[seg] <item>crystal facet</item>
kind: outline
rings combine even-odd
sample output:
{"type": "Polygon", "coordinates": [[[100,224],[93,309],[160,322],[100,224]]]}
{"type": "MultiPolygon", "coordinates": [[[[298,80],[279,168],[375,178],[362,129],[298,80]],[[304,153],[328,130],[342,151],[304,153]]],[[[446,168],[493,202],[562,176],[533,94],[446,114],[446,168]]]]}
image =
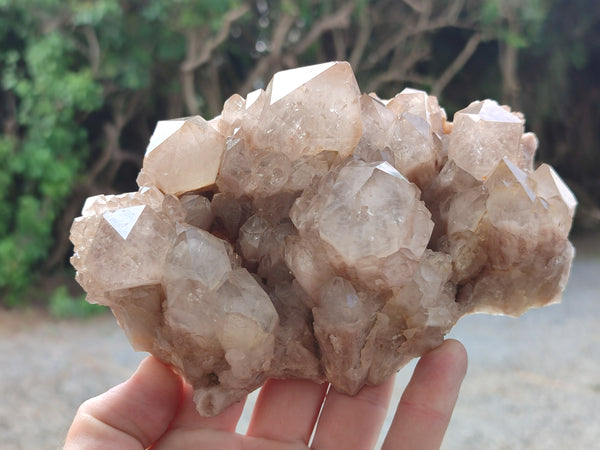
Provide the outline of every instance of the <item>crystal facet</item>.
{"type": "Polygon", "coordinates": [[[544,163],[534,170],[534,155],[539,142],[533,133],[524,133],[524,116],[490,100],[474,102],[449,121],[435,98],[420,90],[406,89],[389,100],[360,93],[349,63],[333,62],[276,73],[266,89],[252,92],[244,98],[236,94],[226,101],[221,114],[208,122],[199,116],[159,122],[148,146],[135,193],[89,197],[70,231],[75,252],[71,260],[89,302],[108,304],[136,350],[149,351],[181,373],[192,386],[197,409],[204,416],[216,415],[272,377],[329,381],[340,393],[355,394],[365,385],[379,385],[410,360],[437,346],[460,317],[476,311],[518,315],[530,308],[558,301],[567,281],[574,252],[568,238],[577,200],[555,171],[544,163]]]}
{"type": "Polygon", "coordinates": [[[200,116],[190,118],[159,122],[151,139],[144,158],[143,168],[138,177],[138,184],[142,186],[156,186],[165,193],[172,194],[180,194],[190,191],[201,189],[214,184],[219,169],[220,159],[225,147],[225,138],[212,127],[200,116]]]}
{"type": "Polygon", "coordinates": [[[521,160],[520,154],[521,148],[520,144],[523,131],[523,120],[517,115],[502,107],[492,100],[487,100],[480,102],[473,102],[466,108],[455,114],[448,150],[448,158],[455,161],[457,165],[472,175],[477,179],[482,180],[491,172],[503,157],[507,157],[516,163],[521,160]]]}

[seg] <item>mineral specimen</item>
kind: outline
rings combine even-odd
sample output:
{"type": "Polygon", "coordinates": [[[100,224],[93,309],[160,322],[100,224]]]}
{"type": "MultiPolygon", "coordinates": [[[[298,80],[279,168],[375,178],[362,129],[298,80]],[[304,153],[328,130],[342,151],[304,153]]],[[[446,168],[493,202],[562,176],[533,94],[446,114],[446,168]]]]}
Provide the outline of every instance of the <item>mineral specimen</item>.
{"type": "Polygon", "coordinates": [[[91,197],[70,230],[75,250],[72,262],[89,301],[110,306],[135,349],[149,351],[176,369],[193,385],[198,412],[208,416],[217,414],[271,377],[328,381],[340,392],[355,394],[364,384],[380,384],[411,359],[436,346],[461,316],[475,311],[518,315],[530,308],[558,301],[567,281],[574,250],[567,238],[576,205],[574,196],[552,168],[543,163],[534,171],[535,135],[524,132],[524,116],[490,100],[473,102],[448,121],[436,98],[409,88],[387,101],[360,92],[349,64],[334,62],[277,73],[265,90],[253,91],[245,99],[235,94],[225,104],[221,115],[208,122],[199,116],[159,122],[149,144],[138,180],[139,192],[91,197]]]}

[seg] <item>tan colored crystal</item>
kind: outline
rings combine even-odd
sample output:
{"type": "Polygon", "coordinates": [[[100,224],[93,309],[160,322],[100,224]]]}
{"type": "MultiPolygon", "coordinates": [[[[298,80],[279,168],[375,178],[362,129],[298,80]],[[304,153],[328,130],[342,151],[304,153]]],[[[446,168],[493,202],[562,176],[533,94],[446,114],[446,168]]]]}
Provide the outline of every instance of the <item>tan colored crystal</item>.
{"type": "Polygon", "coordinates": [[[546,164],[541,164],[530,177],[536,183],[537,195],[549,210],[553,210],[551,216],[554,220],[558,228],[566,239],[570,230],[570,225],[574,216],[577,204],[577,200],[572,192],[552,167],[546,164]]]}
{"type": "Polygon", "coordinates": [[[342,157],[348,157],[360,139],[361,133],[360,107],[359,100],[360,92],[350,65],[343,62],[330,63],[283,71],[276,74],[265,90],[267,101],[261,113],[259,122],[253,129],[247,129],[242,125],[252,146],[259,149],[271,149],[283,153],[293,161],[304,155],[315,155],[323,151],[335,151],[342,157]]]}
{"type": "Polygon", "coordinates": [[[209,230],[214,219],[214,214],[213,214],[210,201],[204,196],[193,194],[189,194],[187,195],[183,195],[180,199],[181,205],[186,212],[184,222],[194,226],[205,230],[209,230]]]}
{"type": "Polygon", "coordinates": [[[225,147],[225,138],[219,133],[200,116],[195,116],[190,118],[164,121],[158,123],[147,148],[142,169],[138,178],[138,186],[156,186],[165,193],[172,194],[179,194],[208,187],[214,184],[219,169],[220,159],[225,147]]]}
{"type": "Polygon", "coordinates": [[[387,260],[395,260],[394,266],[401,265],[404,259],[409,266],[411,260],[416,261],[421,257],[427,245],[433,225],[425,205],[418,198],[420,191],[388,163],[364,163],[360,161],[353,161],[340,168],[335,180],[319,184],[317,193],[304,203],[302,196],[290,211],[290,217],[302,237],[313,239],[313,234],[318,237],[319,246],[323,246],[331,265],[337,269],[349,271],[366,285],[383,287],[387,283],[385,266],[387,260]]]}
{"type": "Polygon", "coordinates": [[[365,361],[363,350],[368,340],[369,333],[373,325],[378,304],[372,301],[365,292],[357,293],[350,281],[335,276],[322,286],[319,295],[319,305],[313,309],[313,323],[315,336],[322,354],[321,359],[326,376],[336,387],[339,391],[353,395],[357,393],[365,383],[370,366],[369,357],[365,361]]]}
{"type": "Polygon", "coordinates": [[[455,114],[448,150],[448,157],[464,170],[479,180],[485,179],[503,157],[507,157],[511,160],[517,162],[521,159],[520,154],[520,145],[523,132],[523,121],[516,115],[508,111],[490,99],[482,102],[473,102],[466,108],[455,114]]]}
{"type": "Polygon", "coordinates": [[[440,107],[436,97],[430,96],[424,91],[408,88],[406,88],[388,102],[385,106],[399,116],[405,113],[410,113],[421,118],[428,123],[429,123],[433,131],[439,135],[443,134],[443,126],[446,119],[446,112],[440,107]]]}
{"type": "Polygon", "coordinates": [[[84,216],[76,220],[71,230],[71,239],[77,250],[71,261],[78,272],[76,276],[78,281],[87,292],[93,295],[89,297],[96,303],[109,304],[102,293],[108,291],[159,283],[162,277],[162,260],[169,247],[175,221],[184,217],[182,209],[172,209],[170,217],[163,213],[163,208],[168,206],[169,198],[152,189],[142,188],[139,192],[115,196],[97,196],[88,200],[84,206],[84,216]],[[148,246],[148,242],[152,242],[153,246],[148,246]]]}
{"type": "Polygon", "coordinates": [[[385,106],[379,101],[369,96],[362,94],[361,99],[361,111],[363,122],[363,134],[354,152],[354,157],[369,162],[387,161],[393,165],[409,180],[415,183],[422,188],[430,183],[438,171],[438,164],[441,157],[441,141],[438,135],[433,132],[429,112],[427,108],[427,94],[421,91],[415,91],[415,94],[400,94],[393,99],[385,106]],[[400,99],[412,98],[415,95],[420,102],[410,101],[400,105],[400,99]]]}
{"type": "Polygon", "coordinates": [[[475,102],[456,114],[451,124],[434,96],[408,88],[387,101],[373,94],[361,96],[348,63],[334,62],[277,73],[266,89],[228,98],[220,115],[207,122],[201,116],[159,122],[147,150],[137,192],[89,197],[70,231],[75,252],[71,260],[89,301],[110,306],[135,350],[148,351],[176,369],[192,385],[197,409],[203,416],[215,416],[272,377],[329,382],[340,392],[355,394],[365,385],[381,384],[411,359],[434,348],[462,315],[478,311],[517,315],[530,308],[558,301],[565,286],[574,252],[568,237],[577,201],[552,167],[543,164],[533,171],[537,139],[532,133],[523,133],[524,117],[490,100],[475,102]]]}
{"type": "MultiPolygon", "coordinates": [[[[463,287],[458,298],[468,310],[518,315],[533,306],[540,306],[558,301],[567,281],[573,255],[573,249],[561,226],[568,211],[567,203],[561,198],[562,208],[555,205],[551,210],[547,201],[542,198],[534,176],[523,171],[505,157],[482,186],[485,190],[472,190],[457,194],[453,200],[453,206],[458,209],[453,229],[449,219],[448,234],[451,255],[455,263],[455,279],[463,287]]],[[[575,200],[568,191],[568,201],[575,200]]],[[[547,171],[543,168],[538,177],[543,177],[542,173],[547,171]]]]}

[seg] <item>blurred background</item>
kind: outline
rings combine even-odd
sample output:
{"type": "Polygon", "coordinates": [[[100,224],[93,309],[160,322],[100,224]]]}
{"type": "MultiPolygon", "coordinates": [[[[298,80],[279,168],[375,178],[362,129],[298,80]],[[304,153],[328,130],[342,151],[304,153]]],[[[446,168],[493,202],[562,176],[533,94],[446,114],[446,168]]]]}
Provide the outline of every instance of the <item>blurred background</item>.
{"type": "MultiPolygon", "coordinates": [[[[279,70],[333,60],[350,61],[362,91],[389,98],[407,86],[426,90],[437,96],[450,117],[476,99],[493,98],[525,113],[527,130],[535,132],[541,141],[536,160],[553,165],[580,200],[572,235],[588,250],[589,261],[598,261],[600,218],[600,3],[595,0],[323,0],[277,1],[203,0],[0,0],[0,303],[2,338],[40,334],[51,340],[71,326],[83,333],[87,325],[56,322],[56,318],[88,316],[98,310],[84,302],[68,260],[72,252],[67,233],[87,196],[136,190],[135,179],[156,120],[200,114],[207,119],[219,114],[224,101],[235,92],[244,95],[267,84],[271,76],[279,70]],[[41,320],[51,323],[40,329],[41,320]]],[[[100,319],[99,333],[111,335],[114,320],[100,319]]],[[[115,377],[120,380],[130,370],[128,365],[115,377]]],[[[0,429],[10,427],[0,413],[0,429]]],[[[64,414],[69,418],[74,410],[71,403],[64,414]]],[[[95,392],[92,386],[79,397],[95,392]]],[[[23,374],[14,369],[15,381],[23,374]]]]}
{"type": "Polygon", "coordinates": [[[156,120],[200,114],[209,119],[220,113],[224,101],[235,92],[243,94],[265,86],[277,70],[332,60],[349,60],[362,89],[388,99],[407,86],[423,89],[437,96],[450,117],[476,99],[493,98],[525,113],[528,131],[534,131],[541,141],[536,160],[552,164],[575,192],[580,202],[574,232],[600,230],[600,3],[592,0],[457,0],[377,0],[275,1],[205,0],[0,0],[0,299],[5,306],[29,301],[66,303],[65,296],[78,294],[75,287],[61,287],[73,277],[67,260],[73,250],[68,240],[69,223],[78,215],[86,196],[136,190],[135,179],[156,120]]]}

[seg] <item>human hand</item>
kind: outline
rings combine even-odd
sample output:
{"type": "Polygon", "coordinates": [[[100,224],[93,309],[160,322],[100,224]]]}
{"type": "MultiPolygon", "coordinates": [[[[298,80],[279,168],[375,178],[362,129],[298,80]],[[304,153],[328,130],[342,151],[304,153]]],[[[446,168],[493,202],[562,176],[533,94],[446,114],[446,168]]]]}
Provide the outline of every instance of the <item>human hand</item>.
{"type": "MultiPolygon", "coordinates": [[[[155,450],[200,449],[289,450],[306,449],[316,424],[311,448],[316,449],[369,449],[375,446],[391,398],[394,377],[378,387],[365,386],[354,398],[332,390],[327,393],[327,384],[320,385],[304,380],[268,380],[260,391],[246,435],[234,433],[243,408],[243,402],[235,404],[216,417],[204,418],[198,414],[192,401],[193,391],[180,377],[154,357],[148,356],[129,380],[82,404],[77,413],[67,436],[65,450],[84,449],[141,449],[150,447],[155,450]]],[[[454,407],[467,366],[466,350],[457,340],[446,340],[443,344],[421,358],[402,396],[382,449],[436,449],[440,446],[454,407]]]]}

